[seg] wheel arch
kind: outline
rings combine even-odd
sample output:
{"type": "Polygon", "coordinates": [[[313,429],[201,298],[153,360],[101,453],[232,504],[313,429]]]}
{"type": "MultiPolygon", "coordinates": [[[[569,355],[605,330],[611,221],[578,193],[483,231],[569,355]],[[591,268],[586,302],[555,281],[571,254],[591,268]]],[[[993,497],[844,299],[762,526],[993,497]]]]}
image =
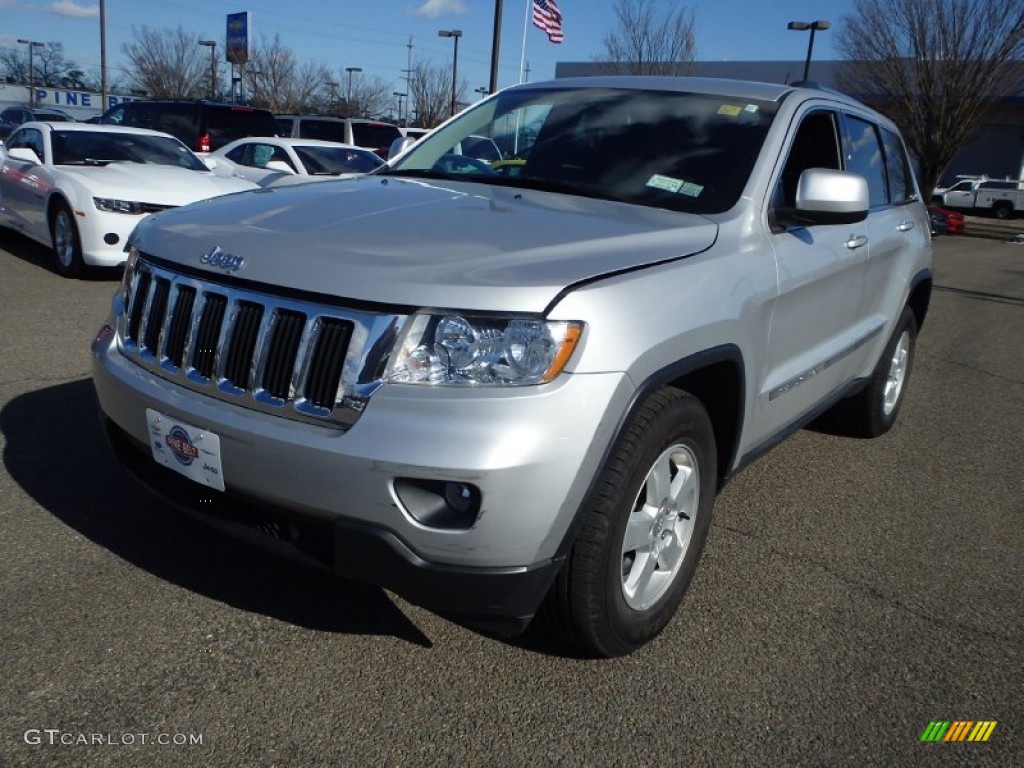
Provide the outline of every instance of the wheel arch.
{"type": "Polygon", "coordinates": [[[931,269],[925,269],[916,274],[912,281],[906,304],[914,314],[918,331],[922,328],[929,308],[933,278],[931,269]]]}
{"type": "Polygon", "coordinates": [[[586,508],[598,485],[615,446],[636,412],[650,395],[665,387],[672,387],[689,393],[700,401],[708,413],[715,436],[718,474],[717,485],[720,490],[728,479],[737,454],[745,412],[745,366],[740,348],[733,344],[723,344],[695,354],[666,366],[649,375],[635,390],[628,406],[621,415],[611,438],[607,443],[597,470],[592,476],[584,498],[558,549],[556,557],[563,556],[568,552],[580,528],[583,516],[578,512],[586,508]]]}

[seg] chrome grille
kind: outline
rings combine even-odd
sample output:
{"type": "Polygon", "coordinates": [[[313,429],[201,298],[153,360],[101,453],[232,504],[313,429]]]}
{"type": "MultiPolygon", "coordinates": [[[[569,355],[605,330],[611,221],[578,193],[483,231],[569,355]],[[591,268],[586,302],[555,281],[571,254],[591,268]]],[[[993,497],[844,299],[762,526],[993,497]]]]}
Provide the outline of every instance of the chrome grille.
{"type": "Polygon", "coordinates": [[[293,419],[345,428],[352,425],[380,383],[390,349],[407,316],[368,312],[241,289],[216,282],[216,274],[207,280],[177,273],[139,258],[129,283],[126,310],[118,319],[118,333],[124,355],[161,377],[219,399],[293,419]]]}

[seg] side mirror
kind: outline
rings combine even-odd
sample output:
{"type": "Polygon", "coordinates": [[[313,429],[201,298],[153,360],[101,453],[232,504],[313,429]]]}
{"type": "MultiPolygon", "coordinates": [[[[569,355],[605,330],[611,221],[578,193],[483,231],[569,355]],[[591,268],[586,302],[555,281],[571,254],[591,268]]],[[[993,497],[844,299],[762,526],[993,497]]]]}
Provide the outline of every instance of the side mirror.
{"type": "Polygon", "coordinates": [[[401,137],[394,140],[391,144],[387,154],[387,160],[393,159],[405,151],[416,143],[417,139],[410,137],[401,137]]]}
{"type": "Polygon", "coordinates": [[[294,175],[295,171],[286,162],[279,160],[272,160],[267,162],[264,168],[267,170],[285,173],[294,175]]]}
{"type": "Polygon", "coordinates": [[[859,174],[820,168],[812,168],[801,172],[796,193],[795,209],[791,212],[797,222],[815,224],[847,224],[862,221],[867,217],[869,206],[869,193],[866,179],[859,174]]]}
{"type": "Polygon", "coordinates": [[[35,152],[35,151],[29,148],[17,147],[6,150],[9,158],[38,165],[42,164],[41,160],[35,152]]]}

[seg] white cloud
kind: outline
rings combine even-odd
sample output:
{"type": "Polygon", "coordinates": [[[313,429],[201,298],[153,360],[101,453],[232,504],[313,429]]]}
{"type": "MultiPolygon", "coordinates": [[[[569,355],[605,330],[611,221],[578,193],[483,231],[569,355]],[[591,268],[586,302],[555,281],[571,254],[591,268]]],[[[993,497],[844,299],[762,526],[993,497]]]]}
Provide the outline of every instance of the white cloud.
{"type": "Polygon", "coordinates": [[[436,17],[448,13],[462,14],[468,12],[465,4],[460,0],[426,0],[413,12],[417,15],[428,17],[436,17]]]}
{"type": "Polygon", "coordinates": [[[74,0],[57,0],[49,4],[45,9],[49,12],[58,15],[79,18],[93,18],[99,16],[99,9],[98,5],[80,5],[74,0]]]}

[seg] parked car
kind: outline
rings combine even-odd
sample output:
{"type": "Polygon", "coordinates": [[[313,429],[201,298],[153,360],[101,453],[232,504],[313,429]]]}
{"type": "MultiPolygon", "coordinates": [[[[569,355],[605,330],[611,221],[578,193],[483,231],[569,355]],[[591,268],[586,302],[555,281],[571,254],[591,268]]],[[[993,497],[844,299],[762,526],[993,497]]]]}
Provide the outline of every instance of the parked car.
{"type": "Polygon", "coordinates": [[[56,271],[65,276],[79,276],[87,265],[116,266],[126,261],[125,243],[136,224],[148,214],[256,186],[242,179],[216,177],[184,144],[170,135],[147,130],[79,123],[52,123],[28,122],[16,129],[0,151],[0,223],[54,249],[56,271]]]}
{"type": "Polygon", "coordinates": [[[240,195],[143,221],[136,230],[122,288],[92,347],[94,380],[108,434],[120,460],[151,487],[212,524],[327,566],[343,576],[383,586],[421,605],[495,632],[515,633],[541,611],[556,632],[592,656],[629,654],[663,630],[681,603],[709,530],[715,494],[738,470],[826,411],[831,429],[869,437],[891,429],[906,397],[918,330],[926,317],[932,281],[928,220],[903,142],[893,122],[852,98],[816,87],[680,77],[594,77],[515,85],[460,113],[377,173],[335,184],[309,184],[240,195]],[[487,135],[525,161],[516,176],[500,174],[474,158],[454,174],[447,169],[453,146],[471,135],[487,135]]]}
{"type": "Polygon", "coordinates": [[[960,212],[936,206],[928,206],[929,215],[935,220],[941,223],[941,233],[946,234],[954,234],[963,230],[966,224],[966,220],[964,214],[960,212]]]}
{"type": "Polygon", "coordinates": [[[55,122],[75,122],[74,118],[59,109],[47,108],[36,108],[21,106],[12,106],[4,109],[0,114],[0,140],[6,139],[14,129],[26,122],[32,121],[55,122]]]}
{"type": "Polygon", "coordinates": [[[376,154],[368,150],[334,142],[309,139],[277,138],[254,138],[238,139],[210,155],[217,163],[214,171],[220,175],[232,175],[247,179],[263,186],[268,186],[334,179],[368,173],[384,164],[376,154]]]}
{"type": "Polygon", "coordinates": [[[237,139],[252,136],[276,136],[279,130],[273,115],[269,110],[245,106],[200,100],[196,101],[134,101],[118,104],[103,114],[101,123],[146,128],[165,132],[175,136],[197,153],[205,154],[218,149],[237,139]]]}
{"type": "Polygon", "coordinates": [[[402,137],[401,129],[396,125],[376,120],[313,115],[288,115],[280,114],[276,116],[281,135],[286,137],[315,139],[335,142],[370,149],[381,157],[386,159],[388,149],[394,140],[402,137]]]}

